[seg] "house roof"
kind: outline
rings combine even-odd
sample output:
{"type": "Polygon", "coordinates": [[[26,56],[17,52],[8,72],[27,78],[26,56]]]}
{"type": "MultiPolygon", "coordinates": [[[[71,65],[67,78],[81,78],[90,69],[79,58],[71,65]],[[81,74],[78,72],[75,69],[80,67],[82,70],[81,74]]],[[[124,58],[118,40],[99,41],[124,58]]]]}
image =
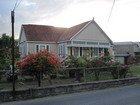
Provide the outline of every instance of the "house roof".
{"type": "Polygon", "coordinates": [[[134,42],[130,41],[126,42],[114,42],[114,45],[129,45],[136,44],[134,42]]]}
{"type": "Polygon", "coordinates": [[[69,40],[77,33],[91,21],[87,21],[87,22],[82,23],[69,28],[69,29],[64,32],[61,36],[59,40],[60,41],[64,41],[69,40]]]}
{"type": "Polygon", "coordinates": [[[23,29],[25,33],[25,35],[27,39],[27,41],[46,41],[53,42],[57,42],[60,37],[64,32],[65,30],[66,32],[67,28],[62,28],[58,27],[60,28],[51,26],[39,25],[33,25],[29,24],[27,25],[22,25],[23,29]]]}
{"type": "MultiPolygon", "coordinates": [[[[84,29],[87,25],[93,21],[93,20],[85,22],[82,23],[69,28],[63,28],[51,26],[41,25],[35,25],[31,24],[33,25],[30,24],[26,25],[22,25],[23,28],[22,29],[24,30],[27,41],[43,41],[54,42],[65,41],[69,40],[79,32],[84,29]]],[[[97,27],[98,26],[99,29],[103,32],[104,32],[98,25],[94,20],[94,24],[95,22],[97,27]]],[[[109,37],[104,33],[105,36],[109,39],[111,43],[113,43],[109,37]]]]}

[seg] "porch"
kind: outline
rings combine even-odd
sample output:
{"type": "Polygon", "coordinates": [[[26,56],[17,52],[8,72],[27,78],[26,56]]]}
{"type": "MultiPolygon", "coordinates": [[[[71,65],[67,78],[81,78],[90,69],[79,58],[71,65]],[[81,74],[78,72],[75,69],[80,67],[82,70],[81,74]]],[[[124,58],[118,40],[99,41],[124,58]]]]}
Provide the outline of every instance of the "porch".
{"type": "Polygon", "coordinates": [[[61,57],[65,57],[69,55],[78,56],[88,56],[90,57],[103,56],[106,54],[114,55],[113,54],[113,49],[112,45],[108,42],[104,42],[90,41],[82,41],[84,40],[80,41],[75,40],[73,41],[68,41],[65,43],[63,43],[59,44],[59,56],[61,57]]]}
{"type": "Polygon", "coordinates": [[[104,48],[92,47],[67,47],[67,55],[80,56],[85,56],[94,57],[99,56],[103,56],[108,52],[108,48],[104,48]]]}

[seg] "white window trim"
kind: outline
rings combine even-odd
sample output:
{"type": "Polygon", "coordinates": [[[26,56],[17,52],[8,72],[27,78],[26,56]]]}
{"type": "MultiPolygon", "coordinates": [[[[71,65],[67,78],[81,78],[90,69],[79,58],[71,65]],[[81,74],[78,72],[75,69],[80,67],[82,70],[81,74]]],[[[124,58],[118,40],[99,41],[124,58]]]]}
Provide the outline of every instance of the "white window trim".
{"type": "Polygon", "coordinates": [[[67,47],[66,43],[60,43],[62,44],[58,44],[58,53],[59,57],[65,57],[66,56],[68,52],[67,51],[67,47]]]}
{"type": "Polygon", "coordinates": [[[50,45],[49,44],[36,44],[35,47],[35,52],[38,52],[36,50],[36,46],[38,45],[39,46],[38,50],[40,51],[41,50],[40,47],[42,45],[46,46],[45,47],[46,50],[48,45],[48,51],[50,51],[50,45]]]}
{"type": "Polygon", "coordinates": [[[27,47],[26,55],[27,54],[29,53],[28,48],[28,42],[26,47],[27,47]]]}

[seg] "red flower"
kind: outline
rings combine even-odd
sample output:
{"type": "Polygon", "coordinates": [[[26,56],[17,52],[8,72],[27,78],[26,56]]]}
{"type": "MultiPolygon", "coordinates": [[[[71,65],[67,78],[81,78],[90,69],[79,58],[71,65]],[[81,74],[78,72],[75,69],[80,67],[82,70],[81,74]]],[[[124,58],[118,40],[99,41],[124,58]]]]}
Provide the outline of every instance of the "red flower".
{"type": "Polygon", "coordinates": [[[40,70],[38,71],[42,70],[42,71],[47,69],[47,67],[56,67],[58,65],[59,61],[59,60],[55,55],[51,53],[46,50],[42,50],[42,51],[35,53],[30,53],[26,56],[24,57],[20,60],[16,62],[16,66],[17,64],[18,66],[21,70],[28,71],[26,70],[30,71],[28,70],[32,71],[36,71],[40,70]]]}

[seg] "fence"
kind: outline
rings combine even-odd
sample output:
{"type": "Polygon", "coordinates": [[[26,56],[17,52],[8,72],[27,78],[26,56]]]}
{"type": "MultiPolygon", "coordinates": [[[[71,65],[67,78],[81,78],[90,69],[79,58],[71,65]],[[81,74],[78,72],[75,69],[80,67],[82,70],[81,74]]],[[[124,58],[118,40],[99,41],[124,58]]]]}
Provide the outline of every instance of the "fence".
{"type": "MultiPolygon", "coordinates": [[[[78,80],[79,80],[81,75],[80,76],[81,72],[84,78],[84,82],[86,82],[86,76],[87,72],[89,72],[94,73],[95,79],[95,80],[99,80],[100,79],[99,76],[100,78],[100,73],[104,72],[108,72],[111,73],[113,79],[125,78],[127,73],[128,73],[129,67],[123,68],[125,67],[117,66],[113,66],[109,67],[102,67],[88,68],[83,67],[73,68],[61,68],[61,70],[69,72],[72,71],[74,71],[74,74],[77,79],[78,80]]],[[[69,77],[67,74],[69,73],[64,74],[67,75],[69,77]]]]}
{"type": "MultiPolygon", "coordinates": [[[[43,87],[55,85],[65,84],[69,84],[77,82],[89,82],[102,80],[115,79],[121,78],[125,78],[126,75],[128,71],[128,69],[124,70],[119,66],[113,66],[111,67],[104,67],[88,68],[83,67],[73,68],[59,68],[59,69],[56,74],[51,75],[51,78],[44,76],[44,77],[41,81],[41,87],[43,87]]],[[[16,82],[16,89],[30,88],[34,87],[38,87],[37,82],[37,81],[34,77],[30,76],[25,76],[25,78],[22,78],[22,76],[19,76],[18,80],[16,82]]],[[[12,83],[8,82],[0,82],[1,83],[0,90],[7,89],[12,89],[12,83]]],[[[5,79],[5,76],[4,77],[5,79]]]]}

